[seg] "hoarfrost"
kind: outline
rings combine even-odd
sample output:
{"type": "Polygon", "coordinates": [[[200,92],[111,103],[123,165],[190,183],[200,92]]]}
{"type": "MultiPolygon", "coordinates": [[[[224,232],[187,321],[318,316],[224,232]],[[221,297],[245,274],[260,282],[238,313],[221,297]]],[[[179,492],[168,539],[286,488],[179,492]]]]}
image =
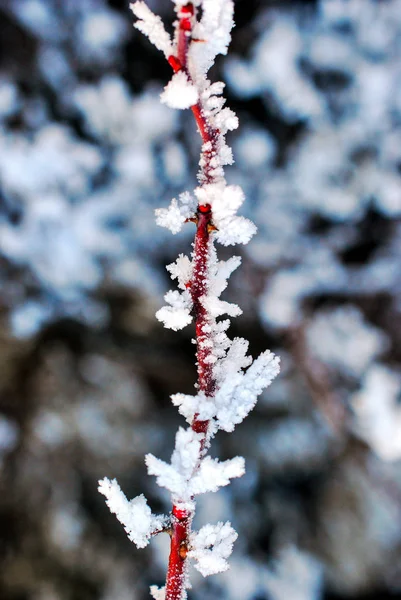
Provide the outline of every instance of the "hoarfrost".
{"type": "Polygon", "coordinates": [[[197,434],[190,428],[186,430],[180,429],[176,437],[176,443],[170,464],[157,458],[151,454],[146,455],[146,463],[149,474],[156,476],[158,485],[167,489],[172,493],[174,501],[181,504],[191,503],[195,495],[216,491],[221,487],[228,485],[231,479],[242,476],[244,472],[244,460],[241,456],[221,462],[208,456],[200,460],[200,451],[203,434],[197,434]]]}
{"type": "Polygon", "coordinates": [[[237,457],[221,462],[216,459],[212,459],[210,456],[206,456],[201,462],[199,468],[191,479],[190,486],[191,492],[195,495],[210,492],[215,492],[221,487],[227,486],[232,478],[241,477],[245,472],[244,457],[237,457]]]}
{"type": "Polygon", "coordinates": [[[177,331],[188,325],[192,320],[191,310],[192,308],[192,302],[190,294],[187,289],[181,293],[177,291],[171,290],[165,294],[164,298],[166,302],[168,302],[170,306],[163,307],[156,312],[156,317],[159,321],[163,322],[165,327],[177,331]]]}
{"type": "Polygon", "coordinates": [[[189,52],[190,61],[193,66],[190,73],[193,75],[196,68],[195,78],[193,79],[202,81],[204,76],[209,70],[218,54],[226,55],[231,38],[230,32],[234,24],[233,17],[233,3],[229,0],[203,0],[202,5],[203,12],[201,21],[195,25],[193,32],[193,37],[203,41],[203,44],[191,44],[189,52]]]}
{"type": "Polygon", "coordinates": [[[193,105],[195,105],[198,99],[198,92],[195,86],[190,81],[187,74],[183,71],[176,72],[160,96],[162,102],[171,108],[176,109],[185,109],[189,108],[193,105]]]}
{"type": "Polygon", "coordinates": [[[226,378],[221,382],[215,397],[216,413],[216,419],[218,427],[223,430],[229,432],[233,431],[236,425],[242,422],[243,420],[255,406],[258,395],[268,386],[279,371],[279,359],[271,352],[267,350],[258,357],[248,369],[245,373],[228,374],[226,378]]]}
{"type": "Polygon", "coordinates": [[[197,532],[192,534],[190,542],[191,544],[188,556],[196,560],[194,567],[205,577],[217,573],[226,571],[229,567],[227,559],[232,553],[233,545],[238,536],[234,529],[231,526],[230,521],[225,523],[220,522],[215,525],[208,524],[203,527],[197,532]]]}
{"type": "Polygon", "coordinates": [[[219,183],[206,184],[201,187],[196,188],[195,194],[200,204],[209,204],[212,208],[213,222],[217,229],[215,235],[215,239],[224,246],[233,245],[238,243],[247,244],[252,237],[256,232],[256,226],[249,220],[244,217],[235,215],[238,209],[244,201],[244,193],[240,187],[234,185],[226,186],[224,182],[217,182],[219,183]]]}
{"type": "Polygon", "coordinates": [[[174,235],[181,230],[182,226],[186,221],[194,216],[196,208],[196,203],[192,196],[187,191],[179,195],[179,202],[174,198],[171,202],[170,206],[166,209],[162,208],[156,209],[155,213],[156,217],[156,222],[159,226],[168,228],[174,235]]]}
{"type": "Polygon", "coordinates": [[[140,495],[129,501],[127,499],[115,479],[111,480],[105,478],[99,481],[99,492],[103,494],[106,498],[106,502],[111,512],[116,514],[118,520],[122,523],[129,538],[138,548],[142,548],[146,546],[154,532],[163,529],[166,523],[166,517],[153,515],[143,494],[140,495]]]}
{"type": "Polygon", "coordinates": [[[147,36],[155,47],[163,52],[167,59],[173,52],[170,36],[165,29],[161,18],[153,13],[148,7],[146,3],[141,1],[139,1],[130,4],[131,10],[138,19],[134,25],[137,29],[147,36]]]}
{"type": "Polygon", "coordinates": [[[170,273],[172,279],[177,279],[179,288],[185,290],[192,277],[192,263],[186,255],[180,254],[174,263],[169,264],[166,268],[170,273]]]}

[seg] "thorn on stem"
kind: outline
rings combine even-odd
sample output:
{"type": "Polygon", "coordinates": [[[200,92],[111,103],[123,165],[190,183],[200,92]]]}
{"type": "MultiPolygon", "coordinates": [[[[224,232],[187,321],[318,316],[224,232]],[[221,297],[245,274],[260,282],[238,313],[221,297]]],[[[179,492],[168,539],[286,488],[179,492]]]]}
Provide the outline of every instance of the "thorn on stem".
{"type": "Polygon", "coordinates": [[[184,560],[186,558],[188,551],[188,547],[186,542],[184,541],[182,542],[181,543],[179,549],[179,554],[180,558],[184,560]]]}
{"type": "Polygon", "coordinates": [[[182,70],[182,65],[178,58],[173,55],[170,55],[167,60],[175,73],[176,73],[181,70],[182,70]]]}

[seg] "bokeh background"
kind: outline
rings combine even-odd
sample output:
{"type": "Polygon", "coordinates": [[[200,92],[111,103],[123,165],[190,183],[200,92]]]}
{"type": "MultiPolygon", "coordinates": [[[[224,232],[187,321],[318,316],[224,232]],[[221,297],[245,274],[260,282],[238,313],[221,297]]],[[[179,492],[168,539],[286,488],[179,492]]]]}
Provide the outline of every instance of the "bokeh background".
{"type": "MultiPolygon", "coordinates": [[[[128,497],[144,492],[155,510],[170,511],[169,501],[145,473],[143,458],[146,451],[168,459],[181,418],[169,402],[171,392],[193,392],[195,373],[191,328],[175,333],[163,329],[154,316],[170,284],[164,266],[189,249],[194,230],[191,224],[177,237],[155,226],[153,211],[195,184],[200,143],[190,115],[161,106],[158,96],[171,74],[162,56],[133,27],[126,0],[0,0],[0,600],[141,600],[149,597],[148,584],[163,584],[169,540],[161,535],[141,552],[132,545],[96,490],[99,477],[117,477],[128,497]]],[[[243,212],[257,223],[259,235],[242,250],[243,266],[233,277],[225,298],[240,304],[245,313],[232,324],[231,333],[249,338],[253,355],[268,347],[282,355],[282,372],[249,418],[230,435],[220,434],[211,452],[225,459],[243,453],[247,462],[247,475],[218,493],[199,498],[198,524],[230,519],[239,533],[229,572],[206,579],[194,574],[193,600],[328,600],[401,598],[401,0],[333,0],[311,1],[235,0],[236,24],[229,56],[219,60],[211,75],[227,82],[228,105],[238,113],[241,128],[229,137],[237,163],[226,171],[229,182],[242,185],[248,198],[243,212]]],[[[166,0],[149,0],[149,5],[171,24],[173,6],[166,0]]]]}

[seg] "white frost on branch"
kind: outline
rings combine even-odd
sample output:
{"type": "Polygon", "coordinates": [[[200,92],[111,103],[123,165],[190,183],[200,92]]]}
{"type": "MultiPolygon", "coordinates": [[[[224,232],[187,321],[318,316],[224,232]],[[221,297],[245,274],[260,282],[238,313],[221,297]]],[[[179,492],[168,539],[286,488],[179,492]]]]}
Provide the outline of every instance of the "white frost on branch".
{"type": "Polygon", "coordinates": [[[180,71],[175,73],[170,81],[164,89],[160,97],[161,98],[161,102],[174,109],[187,109],[196,104],[198,100],[198,92],[196,88],[189,79],[187,74],[184,71],[180,71]]]}
{"type": "Polygon", "coordinates": [[[192,301],[191,296],[188,290],[182,292],[170,290],[165,294],[164,299],[170,305],[163,307],[157,311],[156,318],[163,323],[165,327],[177,331],[188,325],[192,320],[191,312],[192,308],[192,301]]]}
{"type": "Polygon", "coordinates": [[[190,482],[190,487],[192,494],[196,495],[211,492],[215,492],[220,488],[228,485],[231,479],[241,477],[245,472],[245,465],[243,457],[238,456],[228,460],[221,462],[207,455],[201,462],[198,469],[190,482]]]}
{"type": "Polygon", "coordinates": [[[178,233],[181,229],[186,220],[194,217],[197,205],[195,200],[188,191],[179,195],[179,202],[174,198],[167,209],[161,208],[155,210],[156,220],[157,225],[168,228],[173,234],[178,233]]]}
{"type": "Polygon", "coordinates": [[[212,207],[213,223],[216,227],[215,239],[224,246],[239,244],[237,243],[247,244],[250,240],[257,230],[255,225],[249,220],[236,214],[238,209],[244,203],[244,194],[241,188],[235,185],[225,185],[225,182],[219,181],[218,183],[206,184],[195,189],[195,194],[200,205],[208,204],[212,207]]]}
{"type": "MultiPolygon", "coordinates": [[[[228,340],[230,346],[224,357],[216,361],[214,368],[214,372],[218,386],[214,398],[208,398],[202,392],[194,396],[183,394],[173,394],[172,399],[173,404],[178,407],[180,413],[191,423],[196,413],[200,420],[213,420],[217,429],[232,432],[237,424],[241,423],[254,407],[258,397],[263,390],[268,387],[279,371],[279,358],[269,351],[264,351],[252,364],[252,358],[246,355],[248,342],[242,338],[235,338],[232,342],[228,340]],[[242,371],[251,364],[247,370],[242,371]]],[[[210,433],[215,433],[212,428],[210,433]]]]}
{"type": "Polygon", "coordinates": [[[154,46],[165,54],[166,58],[173,54],[173,48],[170,36],[165,29],[161,18],[153,13],[143,1],[139,1],[130,4],[131,10],[138,19],[134,24],[134,27],[146,35],[154,46]]]}
{"type": "Polygon", "coordinates": [[[176,436],[176,442],[174,451],[172,455],[170,464],[163,461],[150,454],[146,455],[146,462],[149,474],[156,476],[158,485],[167,489],[172,493],[174,501],[181,503],[191,503],[194,496],[209,492],[214,492],[230,483],[230,479],[242,476],[244,472],[244,458],[238,457],[221,462],[208,456],[200,460],[201,441],[204,435],[196,433],[190,428],[186,430],[180,428],[176,436]]]}
{"type": "Polygon", "coordinates": [[[232,554],[233,544],[238,536],[234,529],[231,526],[230,522],[224,523],[220,522],[215,525],[208,524],[192,534],[190,541],[190,549],[188,556],[192,558],[196,561],[194,566],[204,577],[221,572],[225,571],[230,567],[226,559],[232,554]]]}
{"type": "Polygon", "coordinates": [[[234,24],[233,17],[233,2],[230,0],[202,0],[202,17],[200,22],[196,23],[193,32],[193,38],[202,40],[202,43],[192,43],[189,50],[190,74],[195,81],[202,80],[214,62],[215,59],[218,54],[227,55],[228,46],[231,40],[231,30],[234,24]]]}
{"type": "Polygon", "coordinates": [[[111,480],[105,478],[99,481],[99,492],[106,497],[106,503],[112,513],[116,514],[118,520],[122,523],[130,541],[134,542],[138,548],[142,548],[147,545],[153,533],[161,530],[166,526],[167,518],[163,515],[154,515],[151,511],[143,494],[136,497],[129,501],[128,500],[115,479],[111,480]]]}
{"type": "Polygon", "coordinates": [[[192,263],[188,257],[182,254],[180,254],[176,260],[176,261],[166,266],[166,268],[169,272],[172,279],[178,279],[178,287],[183,290],[187,289],[187,285],[188,285],[191,279],[192,275],[192,263]]]}
{"type": "Polygon", "coordinates": [[[242,422],[243,420],[255,406],[257,398],[264,389],[269,386],[272,381],[279,371],[279,358],[275,356],[272,352],[266,350],[255,360],[245,373],[240,372],[235,375],[228,375],[226,379],[222,382],[215,396],[216,412],[216,419],[219,429],[229,432],[233,431],[236,425],[242,422]]]}

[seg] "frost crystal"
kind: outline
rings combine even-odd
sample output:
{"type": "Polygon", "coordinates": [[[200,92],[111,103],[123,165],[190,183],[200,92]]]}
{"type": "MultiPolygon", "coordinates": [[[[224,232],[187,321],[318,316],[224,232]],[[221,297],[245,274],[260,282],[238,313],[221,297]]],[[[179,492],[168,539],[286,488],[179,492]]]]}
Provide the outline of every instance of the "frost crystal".
{"type": "Polygon", "coordinates": [[[180,254],[176,261],[172,263],[166,267],[170,274],[172,279],[178,279],[178,285],[181,289],[186,290],[187,285],[190,281],[192,274],[192,264],[188,257],[182,254],[180,254]]]}
{"type": "Polygon", "coordinates": [[[209,184],[196,188],[195,194],[200,204],[210,204],[213,212],[213,222],[217,228],[216,239],[221,244],[226,246],[241,243],[245,244],[249,242],[252,237],[256,232],[256,226],[249,220],[241,216],[235,214],[244,201],[244,194],[241,188],[233,185],[227,186],[222,182],[209,184]]]}
{"type": "Polygon", "coordinates": [[[170,291],[165,294],[164,298],[170,305],[161,308],[156,314],[156,318],[160,321],[164,323],[165,327],[176,331],[182,329],[192,321],[192,317],[190,313],[192,306],[191,296],[187,290],[181,293],[177,291],[170,291]]]}
{"type": "Polygon", "coordinates": [[[186,109],[197,103],[198,97],[198,93],[196,88],[190,81],[186,73],[182,71],[176,73],[164,90],[160,97],[162,102],[171,108],[180,109],[186,109]]]}
{"type": "Polygon", "coordinates": [[[193,534],[191,538],[191,549],[188,555],[196,561],[194,566],[204,577],[227,570],[229,566],[227,559],[232,554],[233,544],[237,538],[237,534],[229,522],[224,523],[220,522],[216,525],[209,524],[201,528],[198,532],[193,534]]]}
{"type": "Polygon", "coordinates": [[[216,412],[216,420],[219,428],[228,432],[233,431],[235,426],[243,421],[255,405],[258,395],[262,392],[264,388],[268,387],[279,371],[279,358],[267,350],[258,357],[248,369],[245,373],[239,372],[235,374],[229,375],[223,380],[215,396],[216,412]]]}
{"type": "Polygon", "coordinates": [[[230,479],[242,476],[245,471],[243,457],[238,457],[221,462],[208,456],[201,460],[199,459],[201,446],[202,434],[197,434],[190,428],[186,430],[180,429],[176,436],[175,450],[172,455],[170,465],[149,453],[146,457],[146,462],[149,474],[156,476],[158,485],[167,489],[172,493],[174,499],[181,504],[191,503],[193,496],[209,492],[214,492],[230,483],[230,479]]]}
{"type": "Polygon", "coordinates": [[[180,194],[178,203],[174,197],[168,209],[161,208],[155,210],[156,219],[156,223],[160,226],[168,228],[174,234],[178,233],[181,229],[186,220],[194,216],[196,208],[196,202],[188,192],[180,194]]]}
{"type": "Polygon", "coordinates": [[[106,502],[111,512],[116,514],[118,520],[122,523],[129,538],[139,548],[145,547],[148,543],[152,534],[156,531],[162,530],[166,523],[166,517],[153,515],[143,494],[140,495],[129,501],[127,499],[115,479],[111,480],[105,478],[99,482],[99,492],[103,494],[106,498],[106,502]]]}
{"type": "Polygon", "coordinates": [[[200,22],[196,24],[193,34],[196,39],[204,40],[203,44],[192,44],[189,52],[192,64],[196,66],[199,79],[208,72],[218,54],[226,54],[231,38],[230,32],[234,24],[233,17],[233,3],[229,0],[203,0],[202,4],[203,14],[200,22]]]}
{"type": "Polygon", "coordinates": [[[166,31],[160,17],[155,15],[148,7],[145,2],[138,1],[129,5],[131,9],[138,20],[134,25],[137,29],[146,35],[155,46],[157,48],[163,52],[167,58],[173,53],[173,51],[170,37],[166,31]]]}

